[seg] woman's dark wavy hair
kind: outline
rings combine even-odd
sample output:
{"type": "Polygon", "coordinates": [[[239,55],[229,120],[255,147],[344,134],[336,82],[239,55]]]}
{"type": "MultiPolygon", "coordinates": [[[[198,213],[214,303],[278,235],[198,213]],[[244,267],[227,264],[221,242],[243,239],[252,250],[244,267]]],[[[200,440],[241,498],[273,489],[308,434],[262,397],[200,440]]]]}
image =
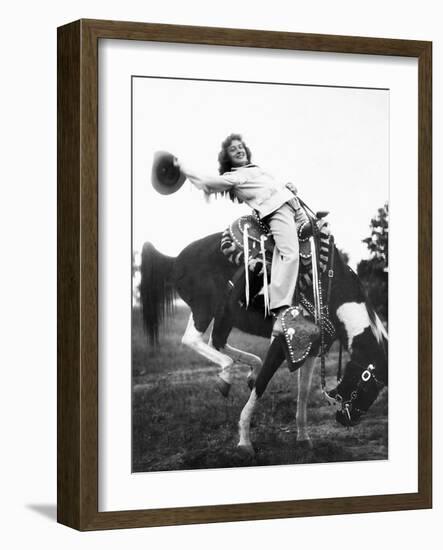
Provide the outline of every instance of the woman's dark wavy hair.
{"type": "MultiPolygon", "coordinates": [[[[227,151],[232,141],[236,140],[240,141],[243,145],[246,153],[248,163],[250,163],[252,157],[250,149],[248,148],[243,139],[241,134],[233,133],[224,139],[221,145],[221,149],[218,156],[219,168],[219,174],[221,175],[232,170],[232,164],[227,151]]],[[[242,202],[235,195],[233,190],[229,190],[231,191],[224,192],[223,195],[229,195],[229,198],[233,201],[242,202]]]]}

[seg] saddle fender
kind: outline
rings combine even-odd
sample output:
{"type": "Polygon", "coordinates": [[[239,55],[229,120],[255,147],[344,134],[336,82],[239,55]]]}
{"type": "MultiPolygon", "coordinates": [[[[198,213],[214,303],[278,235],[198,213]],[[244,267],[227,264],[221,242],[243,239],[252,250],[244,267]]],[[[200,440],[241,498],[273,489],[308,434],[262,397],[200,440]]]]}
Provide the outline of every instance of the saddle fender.
{"type": "Polygon", "coordinates": [[[310,353],[313,345],[320,340],[320,328],[308,318],[304,317],[299,308],[295,306],[291,306],[284,311],[282,315],[282,320],[283,334],[286,345],[284,346],[286,354],[289,370],[293,371],[300,367],[302,363],[310,353]]]}

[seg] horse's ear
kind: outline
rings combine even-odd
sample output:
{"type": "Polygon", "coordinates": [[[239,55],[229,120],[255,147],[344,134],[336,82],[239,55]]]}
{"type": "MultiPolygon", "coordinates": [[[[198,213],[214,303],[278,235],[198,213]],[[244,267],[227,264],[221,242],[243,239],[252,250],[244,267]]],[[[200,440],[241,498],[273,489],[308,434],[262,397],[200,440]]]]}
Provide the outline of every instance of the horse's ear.
{"type": "Polygon", "coordinates": [[[157,151],[154,154],[151,176],[151,182],[155,190],[161,194],[168,195],[177,191],[183,184],[186,179],[186,177],[174,162],[175,157],[171,153],[164,151],[157,151]]]}

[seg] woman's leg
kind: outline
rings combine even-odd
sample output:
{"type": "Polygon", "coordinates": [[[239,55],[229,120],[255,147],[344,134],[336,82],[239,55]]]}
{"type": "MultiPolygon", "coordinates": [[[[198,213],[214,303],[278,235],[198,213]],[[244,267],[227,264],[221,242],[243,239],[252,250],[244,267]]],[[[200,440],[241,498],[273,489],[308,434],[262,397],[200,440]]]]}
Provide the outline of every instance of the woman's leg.
{"type": "Polygon", "coordinates": [[[266,220],[269,226],[275,241],[271,272],[270,297],[270,304],[271,310],[278,310],[285,306],[287,307],[292,304],[297,281],[299,266],[299,245],[297,229],[297,225],[294,217],[295,213],[293,208],[285,203],[266,220]]]}

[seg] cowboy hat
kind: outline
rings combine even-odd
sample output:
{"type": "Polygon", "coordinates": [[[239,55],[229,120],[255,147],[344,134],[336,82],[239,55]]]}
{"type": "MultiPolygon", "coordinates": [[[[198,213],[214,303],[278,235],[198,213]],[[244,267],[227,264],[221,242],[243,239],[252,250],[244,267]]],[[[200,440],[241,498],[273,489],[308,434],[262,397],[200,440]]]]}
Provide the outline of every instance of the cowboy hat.
{"type": "Polygon", "coordinates": [[[154,153],[151,177],[151,182],[155,190],[161,194],[168,195],[177,191],[183,184],[186,179],[186,177],[174,163],[175,157],[171,153],[164,151],[158,151],[154,153]]]}

